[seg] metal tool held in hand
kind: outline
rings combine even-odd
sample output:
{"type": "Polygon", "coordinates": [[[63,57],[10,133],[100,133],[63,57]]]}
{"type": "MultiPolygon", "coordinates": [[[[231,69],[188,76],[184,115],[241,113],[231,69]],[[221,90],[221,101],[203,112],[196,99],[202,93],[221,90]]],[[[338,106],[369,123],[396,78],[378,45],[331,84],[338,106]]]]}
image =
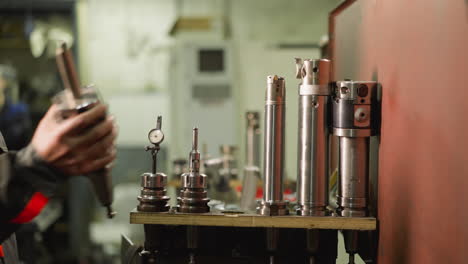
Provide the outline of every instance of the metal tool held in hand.
{"type": "MultiPolygon", "coordinates": [[[[92,108],[99,101],[95,91],[89,91],[84,92],[81,87],[74,63],[72,55],[64,42],[56,51],[56,60],[61,78],[66,90],[72,93],[72,98],[67,97],[67,92],[64,93],[57,96],[63,96],[62,102],[72,101],[72,103],[68,103],[66,108],[64,107],[63,117],[66,118],[69,113],[78,114],[86,111],[92,108]]],[[[109,219],[115,216],[116,212],[114,212],[111,206],[113,200],[112,177],[110,173],[111,169],[107,166],[106,167],[90,174],[86,175],[92,182],[95,192],[100,202],[107,210],[107,215],[109,219]]]]}

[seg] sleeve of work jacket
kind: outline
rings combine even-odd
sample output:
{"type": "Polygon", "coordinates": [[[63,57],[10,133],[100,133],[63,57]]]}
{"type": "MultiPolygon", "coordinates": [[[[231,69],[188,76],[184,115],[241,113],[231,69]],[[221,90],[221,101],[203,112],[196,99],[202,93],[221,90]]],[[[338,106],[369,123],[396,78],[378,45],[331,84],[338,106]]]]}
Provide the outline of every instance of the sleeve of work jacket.
{"type": "Polygon", "coordinates": [[[0,151],[0,243],[10,236],[16,230],[20,224],[29,222],[39,214],[57,188],[63,176],[40,159],[36,154],[31,145],[17,152],[6,152],[6,148],[2,147],[0,151]]]}

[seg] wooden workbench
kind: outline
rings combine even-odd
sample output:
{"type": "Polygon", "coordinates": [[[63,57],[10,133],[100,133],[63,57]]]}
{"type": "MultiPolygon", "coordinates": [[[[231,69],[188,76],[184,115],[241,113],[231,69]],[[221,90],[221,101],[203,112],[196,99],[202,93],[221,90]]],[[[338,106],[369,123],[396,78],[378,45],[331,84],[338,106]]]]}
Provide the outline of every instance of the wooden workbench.
{"type": "Polygon", "coordinates": [[[363,218],[333,217],[335,216],[319,217],[306,217],[293,215],[285,216],[262,216],[253,214],[231,213],[222,213],[190,214],[177,213],[173,212],[163,213],[138,212],[134,209],[130,214],[130,223],[135,224],[179,225],[198,226],[242,227],[264,227],[287,228],[321,229],[356,230],[375,230],[377,225],[376,219],[371,217],[363,218]]]}

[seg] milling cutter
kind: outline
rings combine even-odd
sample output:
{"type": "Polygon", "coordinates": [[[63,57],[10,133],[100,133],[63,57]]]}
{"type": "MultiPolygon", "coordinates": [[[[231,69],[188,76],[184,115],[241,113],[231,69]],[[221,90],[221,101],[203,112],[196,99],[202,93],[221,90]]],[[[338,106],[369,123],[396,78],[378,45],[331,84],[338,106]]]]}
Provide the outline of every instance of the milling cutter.
{"type": "MultiPolygon", "coordinates": [[[[333,134],[339,138],[338,184],[337,201],[338,206],[337,215],[348,217],[364,217],[368,216],[369,181],[369,167],[370,137],[378,134],[380,126],[380,90],[380,86],[377,82],[367,81],[339,81],[335,84],[333,103],[333,134]]],[[[345,242],[345,248],[349,255],[349,264],[354,263],[354,256],[358,250],[359,231],[343,231],[345,242]]]]}
{"type": "MultiPolygon", "coordinates": [[[[308,59],[303,60],[296,58],[296,78],[301,79],[299,86],[299,107],[298,140],[297,189],[297,199],[296,214],[302,216],[325,216],[329,214],[327,209],[328,203],[328,175],[329,139],[330,113],[330,61],[325,59],[312,60],[308,59]]],[[[307,229],[306,234],[307,248],[309,255],[309,263],[316,263],[317,255],[319,250],[321,238],[326,232],[315,229],[307,229]]]]}

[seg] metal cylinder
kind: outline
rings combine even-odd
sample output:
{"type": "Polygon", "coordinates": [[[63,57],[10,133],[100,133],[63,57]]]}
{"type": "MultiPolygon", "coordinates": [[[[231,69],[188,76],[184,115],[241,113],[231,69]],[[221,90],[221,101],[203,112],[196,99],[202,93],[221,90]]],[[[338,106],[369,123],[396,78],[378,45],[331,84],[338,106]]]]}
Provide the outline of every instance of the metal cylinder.
{"type": "MultiPolygon", "coordinates": [[[[375,82],[339,81],[335,84],[333,103],[333,134],[339,137],[338,184],[337,199],[338,208],[337,211],[338,215],[350,217],[364,217],[368,215],[369,180],[369,145],[370,137],[377,134],[380,126],[380,111],[379,84],[375,82]]],[[[343,231],[346,251],[349,255],[349,263],[354,264],[354,256],[358,251],[359,232],[354,230],[343,231]]]]}
{"type": "MultiPolygon", "coordinates": [[[[74,98],[70,89],[61,92],[54,96],[52,100],[59,108],[61,111],[61,118],[66,119],[70,117],[87,111],[94,107],[100,100],[98,94],[97,88],[92,85],[81,88],[77,91],[82,94],[78,98],[74,98]]],[[[111,172],[111,166],[106,166],[106,167],[94,172],[92,172],[86,175],[92,183],[96,195],[99,201],[107,209],[107,218],[113,218],[117,213],[112,209],[113,197],[112,177],[111,172]]]]}
{"type": "Polygon", "coordinates": [[[371,135],[375,135],[378,131],[379,127],[379,116],[378,83],[374,82],[341,81],[337,82],[334,90],[333,111],[333,134],[339,137],[338,190],[337,196],[338,212],[341,216],[358,217],[367,216],[369,171],[369,140],[371,135]]]}
{"type": "Polygon", "coordinates": [[[267,77],[267,84],[265,104],[265,123],[263,167],[264,185],[263,196],[263,200],[258,203],[257,210],[258,213],[264,215],[284,215],[289,214],[287,207],[287,202],[283,201],[283,188],[284,166],[284,150],[285,136],[284,132],[285,124],[285,100],[286,98],[284,78],[275,75],[267,77]]]}
{"type": "Polygon", "coordinates": [[[169,208],[168,202],[170,198],[166,194],[167,176],[163,173],[145,173],[141,175],[141,187],[142,185],[141,193],[137,198],[140,202],[137,208],[138,211],[153,212],[168,212],[169,208]]]}
{"type": "Polygon", "coordinates": [[[329,123],[330,80],[329,76],[330,72],[330,61],[325,59],[315,60],[306,60],[296,59],[296,77],[302,80],[299,86],[299,115],[298,136],[297,193],[298,201],[296,212],[299,215],[307,215],[322,216],[327,214],[326,208],[328,204],[328,165],[329,123]]]}
{"type": "Polygon", "coordinates": [[[369,174],[369,137],[340,137],[339,140],[339,178],[337,203],[343,208],[341,214],[348,216],[365,216],[367,209],[368,184],[369,174]]]}
{"type": "Polygon", "coordinates": [[[185,213],[205,213],[211,211],[208,205],[209,199],[207,196],[207,179],[206,175],[200,173],[200,153],[198,150],[198,128],[194,128],[193,132],[192,149],[189,156],[189,172],[181,175],[181,182],[182,188],[178,199],[177,211],[185,213]]]}

